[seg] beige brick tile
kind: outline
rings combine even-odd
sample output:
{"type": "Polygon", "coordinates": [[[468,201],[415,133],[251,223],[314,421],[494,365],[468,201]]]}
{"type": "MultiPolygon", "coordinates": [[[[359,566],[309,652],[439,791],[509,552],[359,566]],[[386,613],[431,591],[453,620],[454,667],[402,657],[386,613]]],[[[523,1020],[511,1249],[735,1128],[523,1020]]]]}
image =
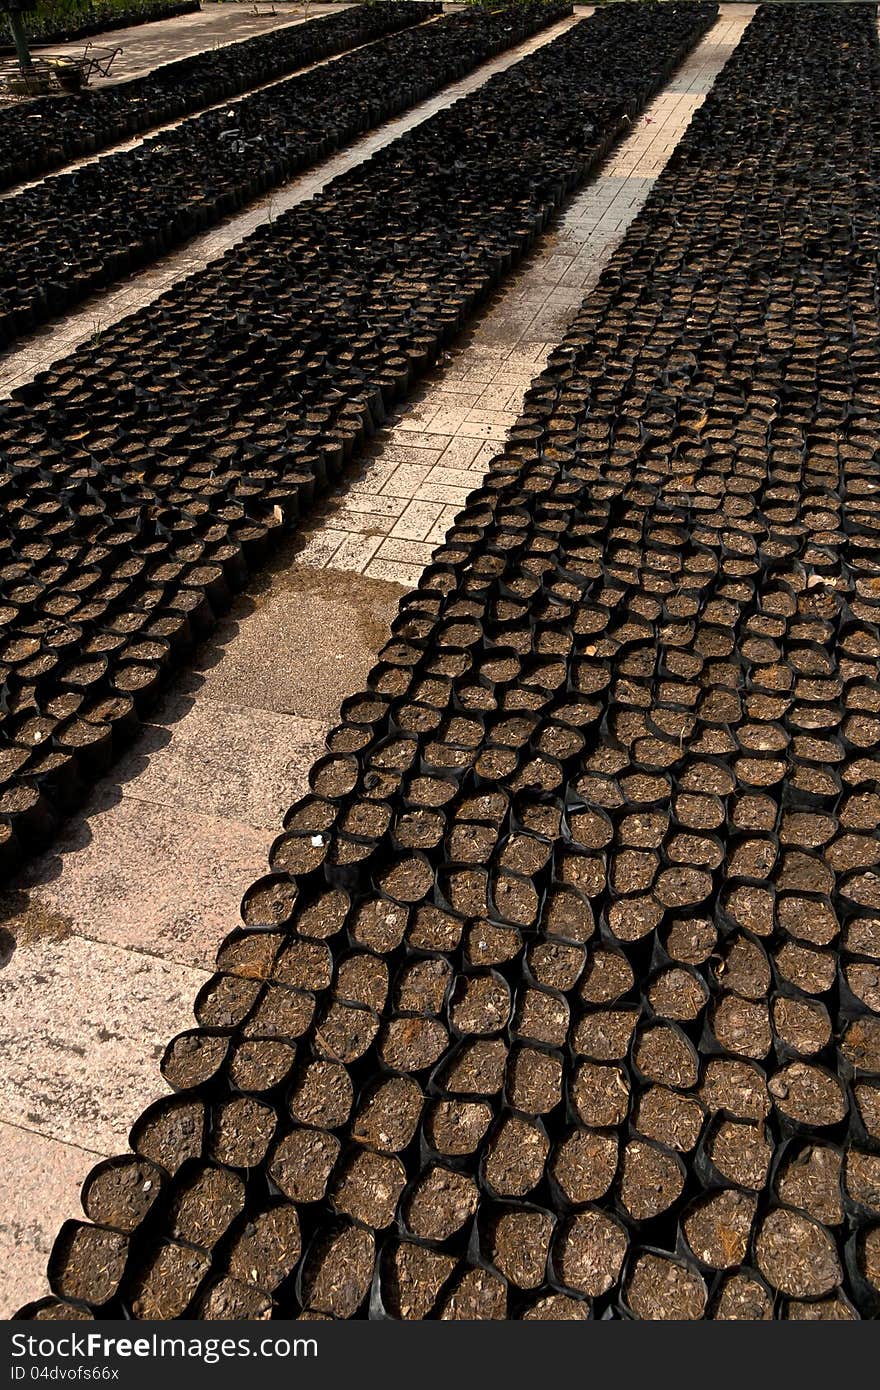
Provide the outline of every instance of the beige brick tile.
{"type": "Polygon", "coordinates": [[[410,502],[391,530],[390,535],[395,538],[419,541],[425,541],[444,511],[443,504],[435,502],[419,500],[410,502]]]}
{"type": "Polygon", "coordinates": [[[448,531],[453,524],[460,508],[455,506],[448,506],[443,508],[431,530],[425,538],[430,543],[436,545],[442,544],[446,537],[448,531]]]}
{"type": "MultiPolygon", "coordinates": [[[[453,436],[468,418],[470,407],[464,407],[448,408],[444,404],[434,413],[429,423],[422,422],[421,429],[428,434],[453,436]]],[[[438,400],[443,401],[443,397],[438,395],[438,400]]]]}
{"type": "MultiPolygon", "coordinates": [[[[388,516],[375,512],[361,511],[342,506],[333,510],[329,517],[333,529],[365,536],[375,535],[380,537],[391,532],[397,521],[397,516],[388,516]]],[[[337,553],[335,550],[332,557],[334,565],[338,564],[337,553]]]]}
{"type": "Polygon", "coordinates": [[[431,465],[400,464],[393,472],[389,478],[382,486],[380,490],[385,495],[406,498],[411,498],[417,496],[422,483],[426,481],[431,470],[431,465]]]}
{"type": "Polygon", "coordinates": [[[442,453],[439,462],[443,467],[456,468],[468,468],[482,452],[484,447],[484,441],[477,437],[465,435],[458,435],[451,439],[442,453]]]}
{"type": "Polygon", "coordinates": [[[387,461],[396,464],[414,464],[421,465],[436,461],[442,451],[435,436],[418,436],[418,438],[431,439],[431,445],[411,443],[409,433],[400,438],[395,434],[390,437],[390,442],[383,446],[378,460],[383,464],[387,461]]]}
{"type": "Polygon", "coordinates": [[[439,405],[427,406],[423,404],[416,404],[402,417],[397,425],[397,429],[404,432],[428,432],[432,422],[439,412],[439,405]]]}
{"type": "Polygon", "coordinates": [[[510,393],[506,386],[493,382],[484,389],[477,403],[478,409],[488,411],[507,410],[510,393]]]}
{"type": "Polygon", "coordinates": [[[454,487],[432,483],[424,483],[419,491],[420,498],[442,504],[460,508],[464,505],[468,495],[478,486],[482,473],[470,472],[471,481],[468,486],[454,487]]]}
{"type": "Polygon", "coordinates": [[[416,431],[407,431],[405,435],[394,433],[393,442],[389,447],[393,453],[398,450],[402,454],[404,450],[413,451],[411,455],[407,455],[407,461],[422,463],[426,461],[424,457],[418,457],[415,451],[422,455],[429,453],[437,453],[442,447],[442,442],[436,434],[423,433],[416,431]]]}
{"type": "Polygon", "coordinates": [[[326,527],[321,527],[310,533],[306,533],[304,544],[297,555],[298,563],[307,564],[320,568],[328,564],[346,534],[345,530],[326,527]]]}
{"type": "MultiPolygon", "coordinates": [[[[487,440],[504,441],[511,421],[489,423],[467,420],[464,425],[468,434],[487,440]]],[[[528,386],[530,378],[523,383],[523,390],[528,386]]]]}
{"type": "Polygon", "coordinates": [[[469,412],[464,423],[468,425],[473,425],[478,429],[499,425],[506,430],[509,426],[509,411],[499,408],[486,408],[482,404],[469,412]]]}
{"type": "Polygon", "coordinates": [[[363,573],[384,539],[382,534],[350,534],[345,536],[333,555],[332,566],[334,570],[344,570],[363,573]]]}
{"type": "Polygon", "coordinates": [[[436,386],[444,409],[469,409],[475,406],[480,398],[480,392],[477,388],[470,390],[461,389],[460,384],[449,385],[448,381],[442,380],[436,386]]]}
{"type": "Polygon", "coordinates": [[[370,579],[389,581],[393,583],[402,585],[408,589],[413,588],[418,582],[424,568],[422,563],[406,563],[388,560],[374,557],[367,566],[364,572],[366,577],[370,579]]]}
{"type": "Polygon", "coordinates": [[[426,481],[431,484],[444,486],[474,488],[473,470],[448,468],[437,464],[431,471],[426,481]]]}
{"type": "Polygon", "coordinates": [[[402,499],[384,496],[377,492],[356,492],[349,490],[338,499],[334,499],[339,510],[333,514],[338,517],[341,512],[394,520],[400,516],[406,504],[402,499]]]}
{"type": "Polygon", "coordinates": [[[367,460],[360,473],[352,473],[350,482],[346,477],[345,484],[345,495],[377,494],[383,483],[390,479],[400,464],[399,460],[387,457],[382,453],[367,460]]]}

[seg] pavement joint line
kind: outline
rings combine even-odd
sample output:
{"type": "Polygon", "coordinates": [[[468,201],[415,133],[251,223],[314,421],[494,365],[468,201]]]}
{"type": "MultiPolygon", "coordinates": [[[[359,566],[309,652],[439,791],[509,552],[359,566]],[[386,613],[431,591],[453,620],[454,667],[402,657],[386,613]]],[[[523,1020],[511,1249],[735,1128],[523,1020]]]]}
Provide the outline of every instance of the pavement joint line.
{"type": "MultiPolygon", "coordinates": [[[[35,1135],[42,1139],[46,1137],[44,1132],[28,1125],[24,1125],[17,1121],[7,1119],[0,1115],[0,1124],[28,1135],[35,1135]]],[[[101,1150],[88,1147],[84,1145],[78,1144],[69,1147],[75,1147],[91,1157],[100,1159],[106,1156],[101,1150]]],[[[59,1143],[66,1142],[58,1140],[59,1143]]]]}

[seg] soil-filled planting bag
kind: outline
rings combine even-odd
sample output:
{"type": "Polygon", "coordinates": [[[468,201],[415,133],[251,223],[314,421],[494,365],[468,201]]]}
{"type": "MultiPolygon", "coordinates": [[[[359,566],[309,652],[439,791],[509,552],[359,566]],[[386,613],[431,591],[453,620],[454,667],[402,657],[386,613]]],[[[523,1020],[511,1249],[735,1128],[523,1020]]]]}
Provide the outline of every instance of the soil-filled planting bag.
{"type": "Polygon", "coordinates": [[[0,581],[2,704],[0,708],[0,820],[4,868],[17,852],[42,843],[136,726],[170,672],[181,664],[285,526],[292,525],[441,350],[475,306],[523,254],[550,217],[711,20],[713,6],[611,6],[406,136],[240,246],[20,391],[0,412],[1,489],[5,523],[0,581]]]}
{"type": "Polygon", "coordinates": [[[509,442],[408,601],[364,693],[351,699],[271,853],[272,874],[255,885],[196,1005],[197,1027],[170,1044],[162,1068],[176,1094],[150,1108],[132,1130],[133,1157],[101,1165],[86,1188],[87,1223],[63,1228],[49,1267],[55,1297],[31,1312],[143,1317],[472,1318],[848,1318],[876,1316],[880,1291],[880,761],[880,564],[876,494],[880,369],[876,300],[880,196],[880,74],[873,14],[858,6],[762,9],[526,405],[509,442]],[[144,1211],[144,1173],[156,1173],[157,1194],[144,1211]]]}
{"type": "Polygon", "coordinates": [[[440,11],[441,6],[424,0],[379,0],[371,3],[182,58],[127,81],[73,95],[48,97],[0,109],[0,190],[57,168],[73,159],[94,154],[111,145],[245,91],[337,53],[425,21],[440,11]]]}
{"type": "Polygon", "coordinates": [[[0,239],[5,247],[0,273],[0,346],[40,322],[78,304],[86,295],[169,251],[387,119],[416,104],[485,61],[571,12],[571,6],[536,3],[490,12],[477,8],[382,40],[335,61],[331,73],[321,67],[245,98],[235,106],[210,110],[130,150],[121,151],[52,178],[0,202],[0,239]]]}

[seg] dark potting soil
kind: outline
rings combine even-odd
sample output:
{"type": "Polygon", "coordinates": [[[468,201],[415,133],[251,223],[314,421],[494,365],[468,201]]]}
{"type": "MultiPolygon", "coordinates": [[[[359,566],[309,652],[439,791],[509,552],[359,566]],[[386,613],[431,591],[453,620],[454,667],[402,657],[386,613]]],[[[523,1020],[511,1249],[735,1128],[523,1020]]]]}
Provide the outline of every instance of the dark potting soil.
{"type": "Polygon", "coordinates": [[[445,1101],[439,1101],[431,1108],[426,1121],[426,1134],[431,1144],[439,1153],[450,1156],[473,1153],[488,1130],[492,1115],[490,1107],[484,1102],[449,1099],[445,1101]]]}
{"type": "Polygon", "coordinates": [[[880,1229],[876,1226],[866,1232],[860,1242],[859,1259],[860,1269],[864,1277],[874,1290],[880,1290],[880,1233],[880,1229]]]}
{"type": "Polygon", "coordinates": [[[589,1318],[589,1304],[584,1300],[580,1300],[561,1294],[555,1294],[539,1298],[529,1305],[521,1315],[524,1320],[585,1320],[589,1318]]]}
{"type": "Polygon", "coordinates": [[[797,1212],[778,1207],[763,1219],[755,1241],[755,1256],[758,1269],[772,1287],[792,1297],[816,1296],[829,1293],[840,1281],[842,1272],[833,1238],[820,1224],[797,1212]]]}
{"type": "Polygon", "coordinates": [[[844,1118],[847,1108],[845,1093],[837,1077],[817,1066],[801,1062],[794,1062],[776,1073],[769,1081],[768,1089],[777,1108],[787,1117],[802,1124],[818,1126],[834,1125],[844,1118]]]}
{"type": "Polygon", "coordinates": [[[210,1269],[210,1258],[206,1253],[168,1242],[158,1248],[141,1271],[132,1278],[132,1310],[137,1319],[167,1319],[179,1317],[186,1311],[202,1281],[210,1269]]]}
{"type": "Polygon", "coordinates": [[[730,1188],[711,1194],[694,1207],[682,1222],[682,1229],[691,1251],[701,1263],[714,1269],[737,1267],[744,1263],[757,1208],[757,1198],[730,1188]]]}
{"type": "Polygon", "coordinates": [[[395,1152],[405,1149],[417,1130],[423,1103],[422,1092],[415,1082],[403,1077],[393,1077],[379,1083],[366,1094],[358,1106],[353,1134],[358,1142],[369,1144],[377,1150],[395,1152]]]}
{"type": "Polygon", "coordinates": [[[428,1315],[442,1287],[455,1268],[454,1258],[420,1245],[408,1242],[398,1244],[386,1262],[386,1278],[384,1285],[386,1308],[394,1318],[422,1320],[428,1315]]]}
{"type": "MultiPolygon", "coordinates": [[[[309,807],[326,818],[327,859],[297,879],[291,921],[226,942],[218,969],[248,996],[212,981],[198,1008],[219,1000],[230,1047],[268,1037],[297,1046],[293,1080],[260,1095],[277,1122],[255,1167],[238,1166],[240,1131],[224,1119],[230,1101],[260,1102],[232,1087],[229,1063],[136,1125],[135,1148],[152,1125],[163,1199],[127,1236],[131,1255],[106,1311],[121,1317],[148,1307],[149,1274],[173,1235],[162,1219],[207,1158],[246,1185],[246,1206],[200,1268],[173,1267],[165,1301],[188,1314],[248,1283],[273,1299],[275,1316],[871,1318],[879,1309],[875,1152],[880,1125],[880,1037],[868,954],[854,947],[877,912],[869,827],[840,822],[850,799],[873,794],[879,768],[863,745],[879,670],[874,462],[880,405],[875,337],[880,67],[873,18],[859,6],[762,9],[542,377],[528,394],[520,421],[402,611],[357,711],[370,707],[366,739],[316,765],[309,807]],[[305,1248],[272,1290],[230,1269],[229,1248],[245,1223],[279,1202],[301,1210],[305,1248]],[[423,775],[442,785],[443,835],[426,853],[394,842],[394,822],[423,775]],[[281,942],[327,942],[334,969],[300,994],[273,978],[281,942]],[[363,955],[384,958],[389,987],[381,1009],[336,997],[340,967],[363,955]],[[362,861],[338,861],[347,815],[366,800],[390,807],[387,828],[362,861]],[[579,725],[585,749],[555,760],[537,742],[574,702],[597,706],[579,725]],[[530,964],[544,944],[574,946],[569,985],[542,980],[530,964]],[[287,1034],[254,1031],[256,1014],[285,995],[308,1000],[287,1034]],[[314,1119],[296,1117],[298,1087],[317,1059],[329,1065],[314,1119]],[[402,733],[396,715],[418,687],[441,717],[402,733]],[[435,997],[415,972],[412,1001],[434,1009],[399,1009],[410,966],[440,959],[435,997]],[[340,893],[334,924],[320,936],[303,929],[328,893],[340,893]],[[490,828],[482,859],[461,860],[462,824],[490,828]],[[529,887],[509,916],[496,891],[507,880],[529,887]],[[404,1082],[397,1128],[381,1095],[388,1082],[404,1082]],[[479,958],[499,930],[509,953],[493,967],[479,958]],[[485,751],[512,754],[481,780],[485,751]],[[448,630],[466,631],[466,646],[446,645],[448,630]]],[[[262,1143],[263,1108],[244,1119],[262,1143]]]]}
{"type": "Polygon", "coordinates": [[[502,1319],[506,1316],[506,1288],[504,1282],[491,1272],[482,1268],[473,1268],[458,1278],[440,1308],[439,1317],[443,1320],[471,1320],[502,1319]]]}
{"type": "Polygon", "coordinates": [[[187,1099],[176,1103],[159,1103],[141,1117],[132,1131],[132,1147],[138,1155],[156,1164],[167,1173],[175,1173],[187,1159],[200,1157],[203,1151],[206,1112],[203,1104],[197,1100],[187,1099]]]}
{"type": "Polygon", "coordinates": [[[512,1055],[508,1065],[507,1088],[507,1097],[512,1106],[529,1114],[540,1115],[552,1110],[562,1100],[563,1082],[563,1065],[559,1056],[531,1047],[520,1047],[512,1055]]]}
{"type": "Polygon", "coordinates": [[[290,1094],[288,1104],[291,1117],[303,1124],[335,1128],[345,1123],[351,1111],[353,1100],[353,1087],[348,1073],[341,1064],[319,1059],[310,1062],[302,1069],[290,1094]]]}
{"type": "Polygon", "coordinates": [[[160,1169],[133,1156],[118,1160],[112,1160],[92,1172],[83,1191],[83,1206],[87,1216],[97,1225],[108,1227],[126,1233],[134,1229],[143,1220],[161,1191],[163,1179],[160,1169]]]}
{"type": "Polygon", "coordinates": [[[693,1021],[700,1015],[708,1000],[708,988],[700,977],[681,968],[672,968],[662,972],[655,978],[648,991],[648,999],[653,1010],[660,1016],[676,1021],[693,1021]]]}
{"type": "Polygon", "coordinates": [[[225,1232],[244,1207],[245,1192],[244,1183],[236,1174],[222,1167],[202,1167],[190,1175],[178,1191],[172,1205],[170,1221],[170,1233],[176,1240],[210,1249],[225,1232]]]}
{"type": "Polygon", "coordinates": [[[620,1204],[634,1221],[645,1221],[665,1211],[675,1202],[682,1191],[685,1179],[684,1169],[675,1155],[654,1144],[636,1139],[627,1144],[622,1154],[619,1187],[620,1204]]]}
{"type": "Polygon", "coordinates": [[[844,1216],[841,1194],[841,1154],[833,1147],[815,1144],[801,1146],[785,1160],[776,1177],[775,1189],[780,1200],[807,1213],[816,1220],[828,1226],[839,1225],[844,1216]]]}
{"type": "Polygon", "coordinates": [[[599,1199],[609,1190],[618,1168],[618,1142],[616,1134],[577,1129],[572,1132],[556,1147],[551,1163],[550,1171],[569,1202],[577,1206],[599,1199]]]}
{"type": "Polygon", "coordinates": [[[404,1215],[409,1231],[418,1238],[439,1241],[448,1239],[461,1229],[476,1211],[479,1199],[479,1190],[475,1182],[466,1175],[444,1167],[437,1166],[428,1170],[416,1183],[404,1205],[404,1215]]]}
{"type": "Polygon", "coordinates": [[[553,1218],[546,1211],[510,1210],[501,1214],[494,1223],[491,1239],[492,1258],[497,1268],[510,1283],[521,1289],[534,1289],[543,1284],[553,1227],[553,1218]]]}
{"type": "Polygon", "coordinates": [[[575,1291],[597,1298],[607,1293],[619,1277],[628,1246],[626,1231],[618,1222],[596,1208],[575,1214],[563,1225],[554,1243],[554,1261],[560,1281],[575,1291]]]}
{"type": "Polygon", "coordinates": [[[340,1151],[340,1140],[323,1130],[297,1130],[281,1139],[273,1150],[268,1170],[273,1182],[286,1197],[295,1202],[317,1201],[326,1193],[329,1177],[340,1151]]]}
{"type": "Polygon", "coordinates": [[[728,1277],[721,1286],[714,1305],[712,1316],[718,1320],[770,1320],[773,1316],[773,1295],[755,1276],[737,1273],[728,1277]]]}
{"type": "Polygon", "coordinates": [[[705,1119],[705,1112],[699,1101],[688,1095],[684,1095],[661,1086],[653,1086],[642,1092],[634,1118],[634,1123],[641,1134],[670,1149],[687,1153],[695,1147],[705,1119]]]}
{"type": "Polygon", "coordinates": [[[295,1048],[285,1042],[272,1039],[244,1039],[235,1049],[229,1064],[230,1079],[237,1088],[245,1092],[261,1092],[273,1090],[288,1078],[293,1069],[296,1058],[295,1048]]]}
{"type": "Polygon", "coordinates": [[[502,1197],[522,1197],[534,1189],[542,1175],[551,1144],[542,1130],[537,1124],[515,1114],[509,1114],[502,1120],[489,1141],[484,1166],[485,1178],[492,1190],[502,1197]]]}
{"type": "Polygon", "coordinates": [[[343,1225],[335,1233],[318,1237],[305,1259],[303,1279],[303,1305],[307,1309],[337,1318],[353,1317],[368,1292],[375,1256],[375,1239],[372,1232],[352,1225],[343,1225]]]}
{"type": "Polygon", "coordinates": [[[624,1290],[626,1301],[634,1316],[641,1319],[658,1320],[696,1320],[704,1315],[707,1300],[706,1287],[699,1274],[685,1265],[659,1255],[645,1253],[638,1257],[631,1268],[624,1290]]]}
{"type": "Polygon", "coordinates": [[[273,1304],[271,1298],[251,1285],[226,1278],[213,1283],[195,1305],[193,1316],[201,1320],[235,1320],[242,1319],[253,1320],[268,1319],[272,1316],[273,1304]]]}
{"type": "Polygon", "coordinates": [[[229,1253],[229,1274],[239,1282],[250,1282],[265,1290],[273,1290],[296,1263],[301,1253],[300,1228],[295,1209],[289,1205],[277,1205],[251,1215],[240,1229],[229,1253]]]}
{"type": "Polygon", "coordinates": [[[403,1165],[394,1155],[377,1153],[366,1148],[354,1155],[334,1180],[332,1199],[335,1208],[341,1213],[362,1224],[378,1230],[389,1225],[392,1221],[407,1178],[403,1165]]]}
{"type": "Polygon", "coordinates": [[[788,1300],[785,1305],[784,1317],[790,1320],[855,1320],[857,1316],[852,1306],[839,1294],[826,1298],[807,1301],[788,1300]]]}
{"type": "Polygon", "coordinates": [[[50,1281],[54,1290],[60,1297],[98,1305],[106,1303],[117,1290],[128,1254],[128,1240],[123,1234],[77,1223],[68,1223],[53,1253],[50,1281]]]}
{"type": "Polygon", "coordinates": [[[844,1182],[846,1193],[852,1201],[859,1203],[876,1216],[880,1213],[880,1156],[864,1151],[850,1150],[846,1159],[844,1182]]]}
{"type": "Polygon", "coordinates": [[[773,1154],[773,1148],[763,1125],[744,1121],[730,1119],[721,1121],[707,1145],[707,1155],[722,1177],[744,1188],[759,1191],[764,1188],[773,1154]]]}

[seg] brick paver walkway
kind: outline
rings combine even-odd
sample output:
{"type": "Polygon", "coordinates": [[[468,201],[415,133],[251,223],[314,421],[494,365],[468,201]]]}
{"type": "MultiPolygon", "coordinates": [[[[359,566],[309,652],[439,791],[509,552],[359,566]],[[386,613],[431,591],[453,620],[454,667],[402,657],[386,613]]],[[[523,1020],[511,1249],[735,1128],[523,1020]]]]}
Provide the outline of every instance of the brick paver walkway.
{"type": "Polygon", "coordinates": [[[495,307],[486,314],[463,345],[453,353],[445,371],[406,410],[358,481],[329,502],[315,522],[300,561],[314,566],[352,569],[409,586],[415,584],[434,547],[439,543],[518,413],[524,391],[544,366],[545,359],[645,199],[683,131],[740,38],[756,6],[721,5],[721,18],[646,112],[597,178],[576,198],[554,232],[508,284],[495,307]]]}
{"type": "MultiPolygon", "coordinates": [[[[240,893],[261,872],[283,809],[305,789],[305,775],[344,696],[360,688],[402,594],[411,585],[515,417],[523,392],[636,212],[695,109],[752,17],[753,7],[723,4],[720,20],[605,167],[422,393],[379,443],[372,458],[316,519],[304,544],[292,542],[222,623],[195,671],[178,681],[156,720],[47,856],[35,862],[8,902],[0,959],[17,943],[0,974],[0,1029],[10,1041],[0,1081],[0,1255],[5,1271],[0,1317],[40,1292],[48,1244],[64,1217],[78,1214],[78,1187],[97,1155],[119,1151],[134,1115],[162,1090],[156,1063],[166,1039],[191,1023],[191,1005],[217,941],[235,924],[240,893]]],[[[389,126],[340,159],[356,162],[413,120],[389,126]]],[[[329,176],[327,165],[304,181],[307,196],[329,176]]]]}

